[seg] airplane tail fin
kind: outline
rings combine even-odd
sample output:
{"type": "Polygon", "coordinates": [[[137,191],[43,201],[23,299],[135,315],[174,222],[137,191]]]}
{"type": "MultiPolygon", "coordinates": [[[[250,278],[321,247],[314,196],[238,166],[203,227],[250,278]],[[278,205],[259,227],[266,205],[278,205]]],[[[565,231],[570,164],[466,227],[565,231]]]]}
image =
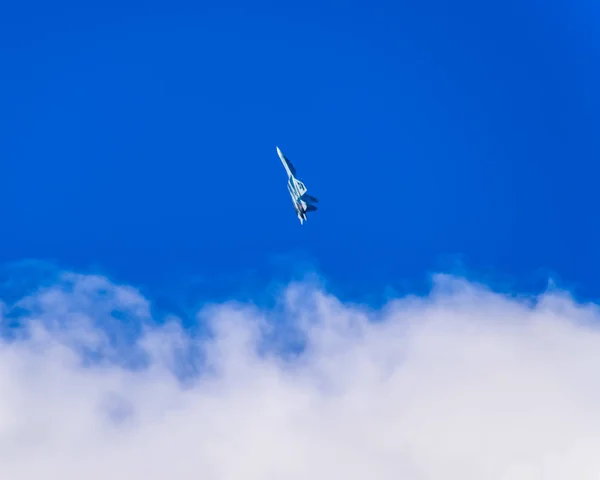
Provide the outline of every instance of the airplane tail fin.
{"type": "Polygon", "coordinates": [[[313,203],[318,203],[319,201],[317,198],[307,193],[304,193],[301,198],[303,200],[313,203]]]}

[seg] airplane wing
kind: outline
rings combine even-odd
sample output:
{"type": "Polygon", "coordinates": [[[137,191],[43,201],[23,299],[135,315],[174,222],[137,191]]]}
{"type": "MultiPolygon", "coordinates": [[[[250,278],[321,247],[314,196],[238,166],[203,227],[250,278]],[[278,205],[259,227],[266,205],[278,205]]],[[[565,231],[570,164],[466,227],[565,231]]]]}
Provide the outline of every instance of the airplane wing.
{"type": "Polygon", "coordinates": [[[305,195],[307,191],[307,189],[303,182],[302,182],[299,180],[295,179],[294,183],[298,191],[298,195],[301,196],[305,195]]]}

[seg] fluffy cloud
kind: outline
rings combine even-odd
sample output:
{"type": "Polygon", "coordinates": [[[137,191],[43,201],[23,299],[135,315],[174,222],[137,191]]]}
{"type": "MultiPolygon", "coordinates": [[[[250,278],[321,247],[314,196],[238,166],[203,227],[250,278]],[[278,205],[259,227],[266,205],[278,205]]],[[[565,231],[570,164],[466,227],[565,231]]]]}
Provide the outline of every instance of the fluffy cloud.
{"type": "Polygon", "coordinates": [[[209,328],[209,335],[193,335],[174,318],[152,319],[151,303],[132,287],[116,285],[102,277],[66,274],[55,284],[1,308],[3,325],[13,325],[0,343],[0,478],[8,480],[59,479],[64,480],[241,479],[346,479],[467,480],[600,479],[600,343],[598,307],[578,304],[561,292],[552,292],[533,299],[510,298],[457,278],[438,276],[429,296],[399,298],[376,310],[344,303],[309,283],[290,285],[270,311],[235,302],[208,306],[198,315],[209,328]]]}

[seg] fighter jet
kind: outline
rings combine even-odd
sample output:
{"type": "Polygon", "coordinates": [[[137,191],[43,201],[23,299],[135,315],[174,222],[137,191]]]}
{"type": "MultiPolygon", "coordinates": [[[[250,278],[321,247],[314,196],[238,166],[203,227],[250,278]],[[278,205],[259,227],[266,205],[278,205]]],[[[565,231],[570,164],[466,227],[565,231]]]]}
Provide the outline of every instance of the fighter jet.
{"type": "Polygon", "coordinates": [[[296,212],[301,224],[307,220],[307,213],[318,209],[313,203],[318,203],[318,199],[306,193],[307,189],[303,182],[302,182],[296,178],[296,170],[292,163],[286,158],[278,147],[276,147],[278,155],[281,160],[288,175],[288,181],[287,186],[293,201],[296,212]]]}

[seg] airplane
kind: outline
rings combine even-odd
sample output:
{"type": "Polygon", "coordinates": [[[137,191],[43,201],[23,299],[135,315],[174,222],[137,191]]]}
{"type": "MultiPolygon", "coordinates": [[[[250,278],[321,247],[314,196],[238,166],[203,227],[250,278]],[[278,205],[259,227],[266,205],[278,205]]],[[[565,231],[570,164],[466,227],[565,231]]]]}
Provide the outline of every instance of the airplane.
{"type": "Polygon", "coordinates": [[[287,186],[293,201],[296,212],[302,226],[304,221],[307,221],[307,213],[318,209],[313,203],[318,203],[318,199],[308,194],[304,183],[296,178],[296,170],[292,163],[286,158],[278,147],[276,147],[278,155],[281,160],[288,175],[288,181],[287,186]]]}

